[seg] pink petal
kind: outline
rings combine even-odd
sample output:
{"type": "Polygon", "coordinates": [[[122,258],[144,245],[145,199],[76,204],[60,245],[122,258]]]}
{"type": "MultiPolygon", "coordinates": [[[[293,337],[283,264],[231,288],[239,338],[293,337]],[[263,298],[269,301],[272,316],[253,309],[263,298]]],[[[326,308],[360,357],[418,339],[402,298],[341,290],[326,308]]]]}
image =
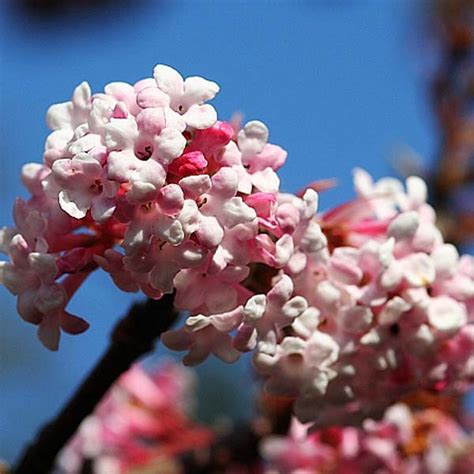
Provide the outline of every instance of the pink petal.
{"type": "Polygon", "coordinates": [[[169,216],[175,216],[180,213],[183,207],[184,203],[184,195],[179,185],[173,184],[169,184],[169,185],[162,187],[159,192],[157,198],[157,202],[159,206],[161,211],[165,214],[169,216]]]}
{"type": "Polygon", "coordinates": [[[153,87],[148,87],[141,89],[137,96],[137,103],[141,108],[145,108],[168,107],[170,104],[170,99],[168,95],[159,89],[155,86],[153,87]]]}
{"type": "Polygon", "coordinates": [[[67,333],[73,335],[82,333],[89,328],[89,324],[85,320],[81,318],[64,311],[60,317],[60,321],[61,329],[67,333]]]}
{"type": "Polygon", "coordinates": [[[57,315],[48,314],[44,316],[39,326],[38,331],[38,337],[45,347],[53,351],[57,350],[59,345],[60,333],[58,319],[57,315]]]}

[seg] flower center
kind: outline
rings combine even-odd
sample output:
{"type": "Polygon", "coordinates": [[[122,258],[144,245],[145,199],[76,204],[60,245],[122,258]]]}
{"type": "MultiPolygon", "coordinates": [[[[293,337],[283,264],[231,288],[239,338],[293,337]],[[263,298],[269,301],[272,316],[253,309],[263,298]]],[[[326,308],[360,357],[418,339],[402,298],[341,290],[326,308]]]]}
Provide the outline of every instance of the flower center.
{"type": "Polygon", "coordinates": [[[100,179],[96,179],[94,183],[90,185],[89,190],[92,194],[99,195],[103,192],[103,185],[100,179]]]}
{"type": "Polygon", "coordinates": [[[148,144],[136,150],[135,149],[135,154],[140,160],[145,161],[149,159],[152,156],[153,152],[153,146],[152,144],[148,144]]]}

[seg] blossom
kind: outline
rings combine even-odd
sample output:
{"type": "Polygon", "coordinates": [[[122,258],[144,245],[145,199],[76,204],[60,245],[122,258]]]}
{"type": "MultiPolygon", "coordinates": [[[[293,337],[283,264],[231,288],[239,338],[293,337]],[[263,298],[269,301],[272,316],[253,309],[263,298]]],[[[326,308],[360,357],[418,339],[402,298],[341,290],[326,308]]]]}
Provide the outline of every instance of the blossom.
{"type": "Polygon", "coordinates": [[[163,65],[159,65],[154,68],[154,77],[158,87],[161,91],[168,95],[171,108],[182,115],[188,126],[194,127],[198,129],[210,128],[217,120],[217,115],[213,107],[204,103],[212,98],[219,92],[219,88],[217,84],[199,77],[189,77],[184,80],[180,74],[171,67],[163,65]]]}
{"type": "Polygon", "coordinates": [[[54,179],[56,184],[61,187],[58,197],[61,208],[72,217],[80,219],[85,217],[89,209],[91,209],[93,219],[98,222],[104,221],[111,217],[115,208],[115,202],[114,198],[119,184],[107,180],[101,165],[99,161],[85,153],[81,153],[70,159],[59,159],[54,162],[52,169],[54,179]]]}
{"type": "Polygon", "coordinates": [[[189,371],[168,361],[162,363],[151,371],[147,371],[137,364],[123,374],[96,408],[93,414],[84,420],[76,433],[59,455],[57,465],[58,471],[64,474],[78,472],[86,461],[92,464],[94,472],[108,474],[119,474],[129,472],[133,469],[150,469],[154,466],[172,466],[179,462],[178,456],[209,445],[213,437],[209,430],[196,424],[191,418],[194,405],[195,379],[189,371]]]}
{"type": "Polygon", "coordinates": [[[265,474],[291,472],[297,473],[324,472],[352,473],[357,472],[400,472],[436,474],[443,472],[470,472],[471,451],[473,441],[472,434],[466,432],[456,419],[437,408],[427,408],[415,410],[402,403],[398,403],[389,407],[380,421],[366,419],[360,428],[337,426],[313,431],[308,434],[307,427],[293,418],[288,436],[270,436],[264,439],[260,449],[265,462],[265,474]]]}
{"type": "Polygon", "coordinates": [[[427,202],[427,187],[420,178],[412,176],[402,183],[392,178],[374,179],[360,168],[354,171],[355,198],[328,211],[319,209],[319,199],[314,182],[297,195],[281,192],[277,170],[286,162],[287,152],[269,142],[269,129],[260,121],[252,120],[240,127],[220,120],[210,103],[220,89],[214,82],[198,77],[184,78],[170,66],[157,65],[152,76],[132,84],[113,82],[94,95],[85,82],[76,88],[71,101],[51,106],[46,120],[53,131],[47,139],[42,164],[25,165],[21,177],[31,196],[27,201],[18,200],[14,207],[15,227],[1,232],[0,247],[9,260],[1,264],[2,283],[17,297],[21,317],[40,326],[40,338],[49,348],[56,349],[60,331],[81,332],[88,324],[65,310],[75,291],[93,270],[104,269],[122,291],[140,291],[154,299],[175,291],[175,307],[189,313],[183,326],[164,334],[163,341],[175,350],[183,350],[186,364],[197,364],[212,353],[228,363],[237,360],[242,352],[252,351],[254,364],[268,390],[291,395],[298,420],[321,427],[336,423],[357,424],[367,417],[380,417],[388,406],[414,390],[464,391],[474,379],[474,264],[471,256],[460,256],[454,247],[444,241],[433,209],[427,202]]]}

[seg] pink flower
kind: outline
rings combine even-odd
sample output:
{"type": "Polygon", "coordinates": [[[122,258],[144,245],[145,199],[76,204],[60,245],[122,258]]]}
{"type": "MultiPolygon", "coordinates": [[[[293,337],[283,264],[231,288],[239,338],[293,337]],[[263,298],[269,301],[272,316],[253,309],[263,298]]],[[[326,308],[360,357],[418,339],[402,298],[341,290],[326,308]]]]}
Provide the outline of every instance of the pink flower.
{"type": "MultiPolygon", "coordinates": [[[[86,276],[99,267],[107,271],[122,291],[141,291],[153,299],[175,290],[177,308],[191,312],[184,327],[164,337],[174,349],[187,350],[186,363],[195,364],[212,353],[231,363],[244,351],[253,351],[255,365],[270,390],[292,394],[299,419],[323,426],[342,422],[356,424],[368,416],[379,417],[390,404],[417,389],[463,391],[473,379],[474,264],[472,258],[459,256],[454,247],[444,243],[433,209],[426,203],[427,189],[422,180],[411,176],[404,184],[388,177],[375,182],[363,169],[354,171],[356,198],[333,209],[318,213],[318,196],[311,186],[298,195],[279,192],[280,180],[276,172],[286,159],[286,151],[268,143],[269,129],[260,121],[250,121],[241,128],[218,120],[215,109],[206,103],[220,90],[215,83],[199,77],[184,78],[169,66],[157,65],[153,76],[133,84],[109,83],[103,93],[91,94],[86,83],[76,88],[71,101],[51,107],[47,120],[53,131],[46,141],[43,165],[26,165],[21,176],[32,198],[14,204],[15,228],[0,233],[0,246],[9,260],[2,264],[2,281],[18,298],[20,314],[29,321],[40,325],[42,341],[56,348],[60,327],[73,333],[85,329],[85,323],[65,313],[65,305],[86,276]]],[[[384,440],[375,440],[370,447],[387,463],[393,452],[384,440]]]]}
{"type": "Polygon", "coordinates": [[[66,288],[62,285],[54,283],[55,278],[59,273],[54,256],[45,253],[33,252],[20,234],[16,234],[11,239],[8,250],[13,263],[0,262],[0,280],[13,294],[18,295],[17,306],[18,312],[25,321],[39,326],[38,335],[45,346],[52,350],[57,350],[60,334],[60,328],[72,334],[77,334],[86,330],[89,326],[84,320],[68,313],[64,309],[68,300],[66,288]]]}
{"type": "Polygon", "coordinates": [[[226,333],[236,328],[242,320],[243,312],[241,306],[231,311],[209,316],[200,315],[189,317],[186,321],[185,327],[174,331],[169,331],[163,334],[162,339],[163,343],[168,347],[174,350],[188,350],[187,355],[183,359],[184,364],[192,366],[201,363],[211,354],[216,356],[225,362],[230,363],[235,362],[240,356],[240,352],[235,349],[232,345],[232,339],[226,333]]]}
{"type": "Polygon", "coordinates": [[[212,98],[219,92],[219,88],[217,84],[197,76],[187,78],[185,81],[180,74],[169,66],[163,65],[157,65],[154,69],[154,77],[159,89],[170,97],[170,105],[172,109],[182,115],[187,125],[199,129],[205,129],[211,127],[217,121],[217,115],[213,107],[204,103],[212,98]]]}
{"type": "Polygon", "coordinates": [[[472,435],[466,433],[455,419],[437,409],[412,410],[406,405],[399,403],[389,407],[380,421],[366,419],[360,428],[338,426],[307,432],[307,427],[293,418],[288,436],[274,436],[264,439],[259,449],[266,463],[265,473],[282,472],[308,473],[313,472],[336,472],[346,474],[373,472],[427,474],[433,474],[443,472],[470,472],[469,468],[465,471],[456,471],[456,466],[461,466],[464,461],[468,467],[472,435]]]}
{"type": "Polygon", "coordinates": [[[119,185],[106,179],[104,171],[100,163],[94,158],[85,153],[77,154],[73,159],[60,159],[55,161],[52,168],[53,176],[56,183],[61,189],[58,196],[61,208],[72,217],[79,219],[84,218],[88,210],[91,209],[93,219],[98,222],[104,221],[111,217],[115,209],[115,196],[119,185]]]}
{"type": "Polygon", "coordinates": [[[133,470],[152,469],[155,464],[172,462],[180,466],[180,456],[210,445],[212,438],[211,431],[194,423],[191,418],[194,402],[194,379],[189,371],[170,362],[164,362],[149,373],[139,366],[134,366],[120,378],[98,406],[93,414],[84,421],[73,438],[59,455],[57,467],[61,473],[72,473],[80,471],[85,462],[92,463],[93,471],[103,474],[124,474],[133,470]]]}

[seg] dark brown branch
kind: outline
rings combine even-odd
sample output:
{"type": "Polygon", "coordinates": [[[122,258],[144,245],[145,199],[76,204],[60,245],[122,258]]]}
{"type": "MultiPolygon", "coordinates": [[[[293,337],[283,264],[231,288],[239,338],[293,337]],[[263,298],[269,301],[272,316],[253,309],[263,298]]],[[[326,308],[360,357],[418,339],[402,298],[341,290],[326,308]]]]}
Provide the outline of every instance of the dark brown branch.
{"type": "Polygon", "coordinates": [[[16,467],[12,468],[12,473],[19,474],[42,474],[51,472],[53,465],[58,453],[76,431],[80,424],[94,409],[98,403],[113,384],[139,357],[151,351],[160,335],[171,327],[178,314],[173,307],[174,295],[166,295],[160,300],[148,300],[143,303],[134,304],[127,315],[121,320],[113,330],[109,347],[92,371],[73,396],[62,409],[58,416],[43,428],[36,439],[23,454],[16,467]]]}

